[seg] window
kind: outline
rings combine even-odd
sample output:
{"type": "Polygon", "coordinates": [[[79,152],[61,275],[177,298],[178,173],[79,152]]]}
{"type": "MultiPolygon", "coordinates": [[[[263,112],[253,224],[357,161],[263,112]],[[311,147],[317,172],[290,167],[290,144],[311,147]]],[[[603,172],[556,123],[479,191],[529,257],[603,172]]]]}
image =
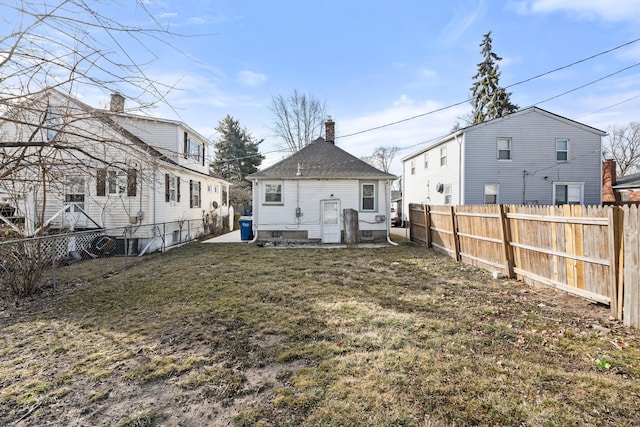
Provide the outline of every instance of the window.
{"type": "Polygon", "coordinates": [[[264,204],[283,204],[283,182],[266,182],[264,186],[264,204]]]}
{"type": "Polygon", "coordinates": [[[122,170],[110,170],[108,173],[108,194],[124,194],[126,190],[127,180],[127,173],[122,170]]]}
{"type": "Polygon", "coordinates": [[[447,162],[447,150],[446,146],[440,148],[440,166],[442,167],[446,166],[447,162]]]}
{"type": "Polygon", "coordinates": [[[425,153],[424,156],[424,168],[425,170],[428,169],[428,153],[425,153]]]}
{"type": "Polygon", "coordinates": [[[200,145],[196,140],[189,138],[187,131],[184,134],[184,159],[188,158],[198,162],[202,159],[204,159],[204,146],[201,153],[200,145]]]}
{"type": "Polygon", "coordinates": [[[511,138],[497,138],[497,160],[511,160],[511,138]]]}
{"type": "Polygon", "coordinates": [[[415,175],[415,159],[412,159],[410,162],[410,170],[411,175],[415,175]]]}
{"type": "Polygon", "coordinates": [[[199,181],[190,180],[190,208],[201,208],[201,186],[199,181]]]}
{"type": "Polygon", "coordinates": [[[569,152],[569,140],[567,139],[557,139],[556,142],[556,158],[557,162],[568,162],[569,155],[568,150],[569,152]]]}
{"type": "Polygon", "coordinates": [[[376,183],[361,183],[360,186],[361,197],[360,208],[361,211],[374,211],[377,209],[376,202],[376,183]]]}
{"type": "Polygon", "coordinates": [[[96,196],[116,195],[120,196],[124,195],[129,196],[136,196],[137,192],[137,170],[134,168],[125,169],[98,169],[96,176],[96,196]]]}
{"type": "Polygon", "coordinates": [[[582,204],[583,198],[583,191],[584,183],[554,183],[554,202],[556,205],[571,204],[582,204]]]}
{"type": "Polygon", "coordinates": [[[444,204],[447,205],[451,205],[452,197],[452,186],[451,184],[448,184],[444,185],[444,204]]]}
{"type": "Polygon", "coordinates": [[[484,203],[487,204],[497,204],[498,202],[498,195],[499,185],[494,183],[489,183],[491,184],[485,184],[484,189],[484,203]]]}
{"type": "Polygon", "coordinates": [[[61,128],[62,124],[62,120],[60,110],[53,108],[49,108],[46,114],[46,119],[45,123],[47,135],[47,141],[52,141],[58,133],[61,128]]]}
{"type": "Polygon", "coordinates": [[[180,178],[169,174],[165,174],[165,202],[180,202],[180,178]]]}

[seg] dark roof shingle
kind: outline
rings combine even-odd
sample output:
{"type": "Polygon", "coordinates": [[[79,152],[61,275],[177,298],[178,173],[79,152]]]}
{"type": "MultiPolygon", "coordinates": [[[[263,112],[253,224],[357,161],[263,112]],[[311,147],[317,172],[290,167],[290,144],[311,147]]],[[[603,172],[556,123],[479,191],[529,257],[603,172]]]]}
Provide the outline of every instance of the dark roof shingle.
{"type": "Polygon", "coordinates": [[[326,142],[323,138],[319,138],[290,156],[271,166],[248,176],[247,179],[325,179],[329,178],[364,179],[396,179],[394,175],[381,171],[338,147],[332,142],[326,142]]]}

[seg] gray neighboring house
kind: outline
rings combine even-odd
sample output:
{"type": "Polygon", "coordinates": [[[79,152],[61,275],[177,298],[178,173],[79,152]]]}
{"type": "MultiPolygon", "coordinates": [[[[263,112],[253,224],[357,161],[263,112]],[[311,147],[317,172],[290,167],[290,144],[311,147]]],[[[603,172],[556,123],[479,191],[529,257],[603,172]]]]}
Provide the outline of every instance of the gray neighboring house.
{"type": "Polygon", "coordinates": [[[538,204],[542,205],[573,204],[601,205],[601,141],[606,132],[536,107],[530,107],[506,116],[458,130],[429,146],[403,158],[403,208],[406,213],[409,203],[423,203],[444,205],[485,204],[538,204]]]}
{"type": "Polygon", "coordinates": [[[280,162],[246,177],[252,182],[253,196],[253,213],[252,222],[254,238],[260,241],[283,240],[308,241],[326,243],[344,243],[345,221],[343,212],[348,209],[358,211],[358,228],[361,241],[388,241],[391,199],[391,182],[396,179],[394,175],[381,171],[334,145],[335,132],[333,120],[326,121],[326,139],[320,138],[280,162]]]}

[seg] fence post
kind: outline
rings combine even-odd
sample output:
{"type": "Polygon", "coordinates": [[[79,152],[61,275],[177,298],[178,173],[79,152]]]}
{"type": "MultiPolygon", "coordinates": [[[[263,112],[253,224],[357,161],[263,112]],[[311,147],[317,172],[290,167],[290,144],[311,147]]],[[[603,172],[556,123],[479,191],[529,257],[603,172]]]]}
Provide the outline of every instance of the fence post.
{"type": "Polygon", "coordinates": [[[511,245],[511,239],[510,224],[507,215],[508,207],[501,204],[499,207],[499,211],[501,226],[501,233],[503,253],[506,274],[509,279],[514,278],[514,261],[513,248],[511,245]]]}
{"type": "Polygon", "coordinates": [[[429,207],[428,203],[423,205],[424,212],[425,234],[425,244],[427,249],[431,248],[431,242],[430,225],[431,227],[430,220],[430,216],[429,207]]]}
{"type": "Polygon", "coordinates": [[[57,291],[57,286],[56,265],[56,254],[57,250],[56,246],[55,239],[51,239],[53,243],[52,242],[51,246],[52,272],[52,283],[54,291],[57,291]]]}
{"type": "Polygon", "coordinates": [[[607,232],[608,236],[609,258],[609,285],[610,305],[611,315],[617,319],[622,319],[623,309],[623,282],[620,278],[620,268],[619,264],[621,257],[623,243],[622,234],[624,231],[624,226],[619,207],[608,207],[608,225],[607,232]]]}
{"type": "Polygon", "coordinates": [[[454,259],[457,261],[461,261],[459,239],[457,231],[457,222],[455,212],[455,207],[450,205],[451,221],[452,232],[453,244],[453,248],[455,255],[454,259]]]}

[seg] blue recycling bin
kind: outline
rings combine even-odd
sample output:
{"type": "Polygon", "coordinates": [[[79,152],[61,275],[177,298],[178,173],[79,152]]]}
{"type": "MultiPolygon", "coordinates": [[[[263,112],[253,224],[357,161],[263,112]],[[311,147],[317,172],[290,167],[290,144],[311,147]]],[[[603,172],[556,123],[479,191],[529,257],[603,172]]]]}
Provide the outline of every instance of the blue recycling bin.
{"type": "Polygon", "coordinates": [[[253,238],[252,223],[252,217],[248,216],[241,216],[239,219],[239,225],[241,237],[241,241],[248,241],[253,238]]]}

